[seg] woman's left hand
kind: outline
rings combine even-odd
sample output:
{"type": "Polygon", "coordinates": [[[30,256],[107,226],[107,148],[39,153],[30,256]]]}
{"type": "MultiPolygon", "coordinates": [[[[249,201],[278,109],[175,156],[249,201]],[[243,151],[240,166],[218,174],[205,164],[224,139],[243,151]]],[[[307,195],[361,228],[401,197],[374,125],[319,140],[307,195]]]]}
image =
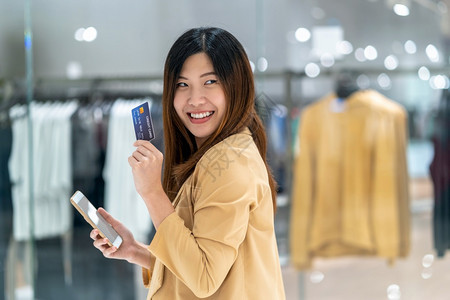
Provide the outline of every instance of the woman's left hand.
{"type": "Polygon", "coordinates": [[[163,154],[153,145],[148,141],[142,140],[138,140],[132,145],[136,147],[136,149],[128,159],[128,161],[132,169],[135,186],[137,191],[143,199],[148,199],[150,195],[162,192],[161,174],[163,159],[163,154]]]}

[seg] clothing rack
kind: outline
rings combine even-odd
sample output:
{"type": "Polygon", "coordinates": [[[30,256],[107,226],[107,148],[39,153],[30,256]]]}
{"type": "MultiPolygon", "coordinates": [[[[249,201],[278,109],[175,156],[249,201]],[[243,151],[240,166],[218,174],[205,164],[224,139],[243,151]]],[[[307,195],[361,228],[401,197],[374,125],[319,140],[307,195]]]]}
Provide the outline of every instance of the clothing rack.
{"type": "MultiPolygon", "coordinates": [[[[133,77],[99,77],[75,79],[53,78],[44,78],[36,80],[33,89],[33,100],[40,101],[61,101],[77,99],[81,102],[93,102],[99,100],[114,100],[118,98],[123,98],[130,99],[134,98],[151,97],[156,100],[160,99],[162,95],[162,77],[158,76],[135,76],[133,77]]],[[[17,79],[0,81],[0,112],[4,112],[16,104],[25,104],[26,96],[26,86],[24,82],[17,79]],[[2,86],[5,91],[2,93],[2,86]]]]}
{"type": "MultiPolygon", "coordinates": [[[[35,99],[58,99],[63,100],[69,98],[84,98],[88,100],[102,94],[106,95],[127,97],[161,95],[163,77],[160,75],[139,75],[135,76],[131,76],[89,77],[76,79],[60,78],[39,78],[35,80],[34,89],[35,99]],[[147,83],[147,86],[143,88],[144,85],[137,85],[137,83],[147,83]]],[[[0,81],[0,112],[10,107],[10,102],[19,99],[24,99],[26,94],[26,84],[24,79],[14,79],[2,78],[0,81]]],[[[356,68],[340,67],[337,65],[332,69],[323,69],[317,78],[329,77],[333,78],[342,71],[355,72],[367,74],[378,74],[385,73],[389,75],[405,75],[416,74],[418,68],[387,70],[383,68],[356,68]]],[[[258,83],[273,79],[282,79],[284,82],[284,93],[287,104],[289,104],[290,89],[291,85],[290,81],[296,79],[301,79],[307,77],[304,71],[284,70],[273,72],[255,72],[255,82],[258,83]]],[[[431,74],[436,73],[450,75],[449,69],[444,66],[440,67],[428,67],[431,74]]]]}
{"type": "MultiPolygon", "coordinates": [[[[156,100],[161,99],[162,95],[162,85],[163,77],[159,75],[140,75],[136,76],[123,76],[97,77],[73,79],[63,78],[38,78],[35,82],[33,99],[37,101],[63,101],[71,99],[77,99],[81,102],[89,103],[98,100],[114,100],[118,98],[130,99],[134,98],[151,97],[156,100]]],[[[287,109],[289,116],[295,107],[304,104],[305,100],[297,95],[302,93],[301,87],[295,82],[307,77],[304,71],[283,70],[275,72],[254,72],[256,89],[261,87],[262,91],[257,91],[257,97],[259,108],[265,110],[270,106],[275,103],[264,90],[265,83],[272,80],[282,80],[282,89],[281,102],[287,109]],[[292,91],[295,85],[296,94],[292,91]]],[[[26,95],[26,86],[25,81],[16,79],[12,80],[2,79],[0,83],[0,114],[4,114],[11,107],[17,103],[25,103],[26,95]],[[1,90],[3,86],[8,87],[12,92],[6,92],[7,88],[3,88],[4,94],[1,90]]],[[[334,68],[322,70],[317,79],[329,78],[335,79],[337,75],[343,71],[374,75],[384,73],[392,76],[416,74],[418,68],[387,70],[383,68],[344,68],[336,64],[334,68]]],[[[290,162],[293,157],[292,148],[288,146],[285,158],[286,164],[286,173],[285,178],[287,186],[291,183],[292,171],[290,162]]],[[[430,73],[435,74],[446,74],[450,76],[450,69],[443,67],[429,67],[430,73]]],[[[290,126],[287,126],[287,144],[292,145],[292,131],[290,126]]]]}
{"type": "MultiPolygon", "coordinates": [[[[93,102],[97,100],[114,100],[120,97],[125,99],[140,98],[148,96],[156,100],[161,99],[163,77],[159,75],[139,75],[137,76],[123,76],[97,77],[73,79],[63,78],[40,78],[35,81],[33,100],[42,101],[48,101],[57,100],[62,101],[75,98],[82,102],[93,102]]],[[[287,109],[289,116],[296,106],[304,104],[305,100],[294,95],[293,90],[295,84],[296,93],[302,93],[301,89],[295,81],[307,78],[304,71],[283,70],[275,72],[255,72],[255,82],[257,90],[261,85],[263,90],[256,94],[263,110],[275,102],[264,91],[264,85],[266,81],[275,80],[281,80],[283,84],[281,102],[287,109]]],[[[385,73],[392,76],[416,74],[418,68],[387,70],[383,68],[345,68],[337,65],[332,69],[323,69],[317,78],[328,78],[335,79],[340,72],[345,71],[371,75],[385,73]]],[[[26,88],[25,82],[16,79],[9,82],[14,91],[0,100],[0,113],[4,112],[17,103],[25,103],[26,88]]],[[[287,147],[286,159],[286,172],[285,179],[287,185],[291,183],[291,176],[292,172],[290,162],[293,157],[291,147],[287,147]]],[[[450,75],[449,69],[442,67],[429,67],[430,73],[437,73],[450,75]]],[[[292,132],[290,126],[287,126],[287,144],[292,145],[292,132]]],[[[2,85],[8,84],[8,80],[1,80],[0,85],[0,97],[2,85]]]]}

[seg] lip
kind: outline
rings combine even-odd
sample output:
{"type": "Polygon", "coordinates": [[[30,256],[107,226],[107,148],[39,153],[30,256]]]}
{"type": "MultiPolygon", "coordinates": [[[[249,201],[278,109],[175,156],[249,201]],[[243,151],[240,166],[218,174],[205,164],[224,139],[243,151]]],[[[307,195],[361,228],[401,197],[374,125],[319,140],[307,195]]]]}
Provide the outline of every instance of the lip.
{"type": "Polygon", "coordinates": [[[200,124],[204,123],[208,121],[214,116],[215,112],[216,111],[204,110],[206,111],[201,111],[189,112],[187,113],[188,119],[189,119],[191,123],[196,124],[200,124]],[[209,116],[204,118],[198,119],[193,118],[192,119],[191,114],[196,114],[205,113],[207,112],[211,112],[213,113],[209,116]]]}

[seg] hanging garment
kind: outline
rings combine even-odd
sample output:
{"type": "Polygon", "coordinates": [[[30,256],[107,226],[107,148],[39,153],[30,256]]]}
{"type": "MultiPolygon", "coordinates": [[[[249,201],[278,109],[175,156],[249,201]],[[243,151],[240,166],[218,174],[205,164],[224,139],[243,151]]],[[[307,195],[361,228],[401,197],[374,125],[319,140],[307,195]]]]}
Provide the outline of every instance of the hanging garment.
{"type": "MultiPolygon", "coordinates": [[[[9,116],[7,116],[8,120],[4,120],[0,114],[0,141],[2,141],[0,145],[0,214],[3,211],[11,211],[12,206],[11,191],[11,185],[9,171],[8,166],[8,162],[11,154],[12,140],[12,130],[11,125],[9,121],[9,116]]],[[[7,112],[4,113],[7,115],[7,112]]]]}
{"type": "Polygon", "coordinates": [[[430,167],[430,171],[433,184],[434,194],[433,221],[434,247],[436,249],[438,257],[444,257],[446,250],[450,248],[450,141],[446,142],[433,137],[434,157],[430,167]]]}
{"type": "Polygon", "coordinates": [[[31,103],[30,106],[32,147],[29,143],[29,129],[26,116],[26,105],[16,105],[10,109],[10,115],[12,122],[13,140],[11,154],[8,165],[12,184],[13,212],[13,232],[15,240],[24,240],[30,238],[30,232],[37,239],[59,236],[71,229],[71,208],[68,200],[72,192],[71,138],[71,126],[70,119],[79,104],[73,101],[62,103],[31,103]],[[30,172],[30,154],[28,150],[32,150],[33,168],[32,178],[30,172]],[[31,179],[33,183],[33,202],[30,204],[30,183],[31,179]],[[35,221],[31,224],[30,216],[35,221]]]}
{"type": "Polygon", "coordinates": [[[369,90],[356,92],[343,102],[337,102],[335,94],[330,95],[309,106],[303,111],[299,127],[299,148],[295,159],[293,185],[290,235],[292,264],[299,269],[311,268],[313,257],[335,257],[345,255],[372,255],[392,259],[406,256],[409,250],[410,240],[409,236],[410,226],[408,187],[408,177],[406,161],[407,129],[407,115],[402,107],[375,91],[369,90]]]}
{"type": "Polygon", "coordinates": [[[435,128],[432,140],[434,151],[434,156],[430,166],[430,173],[433,185],[434,193],[433,222],[434,246],[437,252],[438,257],[444,257],[446,250],[450,248],[450,134],[449,130],[450,126],[450,91],[446,91],[443,95],[440,107],[439,108],[435,124],[435,128]]]}
{"type": "Polygon", "coordinates": [[[268,155],[270,167],[277,182],[278,188],[278,192],[281,193],[285,192],[286,185],[285,178],[285,160],[288,146],[287,135],[288,118],[287,109],[285,106],[278,104],[270,107],[270,117],[265,126],[267,135],[268,145],[268,155]]]}
{"type": "Polygon", "coordinates": [[[99,101],[92,103],[87,103],[78,107],[71,120],[72,124],[73,184],[77,190],[83,191],[83,193],[95,207],[103,206],[103,199],[104,185],[102,175],[106,146],[104,149],[102,140],[103,134],[102,126],[105,121],[105,115],[103,111],[104,102],[99,101]]]}
{"type": "Polygon", "coordinates": [[[148,100],[150,112],[152,112],[152,103],[151,99],[130,100],[119,99],[114,102],[110,112],[108,131],[108,139],[105,163],[103,172],[103,176],[105,183],[105,197],[104,202],[106,210],[117,219],[121,221],[139,240],[146,239],[151,229],[151,221],[150,216],[144,202],[136,191],[133,179],[131,168],[128,162],[128,158],[136,148],[132,146],[136,139],[133,124],[131,110],[148,100]]]}

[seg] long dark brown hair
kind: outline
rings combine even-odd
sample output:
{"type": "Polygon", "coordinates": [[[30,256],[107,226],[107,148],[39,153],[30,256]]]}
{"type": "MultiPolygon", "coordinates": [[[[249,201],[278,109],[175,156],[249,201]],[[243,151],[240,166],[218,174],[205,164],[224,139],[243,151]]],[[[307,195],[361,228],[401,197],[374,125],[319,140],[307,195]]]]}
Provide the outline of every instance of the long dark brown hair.
{"type": "Polygon", "coordinates": [[[163,105],[163,116],[165,151],[165,157],[163,177],[163,186],[169,198],[173,201],[179,189],[184,182],[192,173],[197,163],[204,153],[213,146],[229,136],[240,132],[247,126],[251,132],[253,139],[266,166],[272,195],[274,210],[276,210],[276,184],[266,160],[266,134],[261,120],[255,111],[255,92],[253,75],[249,61],[244,49],[240,43],[231,33],[219,28],[203,27],[190,29],[177,39],[171,48],[166,59],[164,72],[163,105]],[[182,67],[186,59],[196,53],[205,53],[211,59],[215,72],[224,91],[227,103],[227,108],[223,119],[216,131],[197,149],[194,136],[188,131],[176,113],[173,102],[177,81],[182,67]]]}

